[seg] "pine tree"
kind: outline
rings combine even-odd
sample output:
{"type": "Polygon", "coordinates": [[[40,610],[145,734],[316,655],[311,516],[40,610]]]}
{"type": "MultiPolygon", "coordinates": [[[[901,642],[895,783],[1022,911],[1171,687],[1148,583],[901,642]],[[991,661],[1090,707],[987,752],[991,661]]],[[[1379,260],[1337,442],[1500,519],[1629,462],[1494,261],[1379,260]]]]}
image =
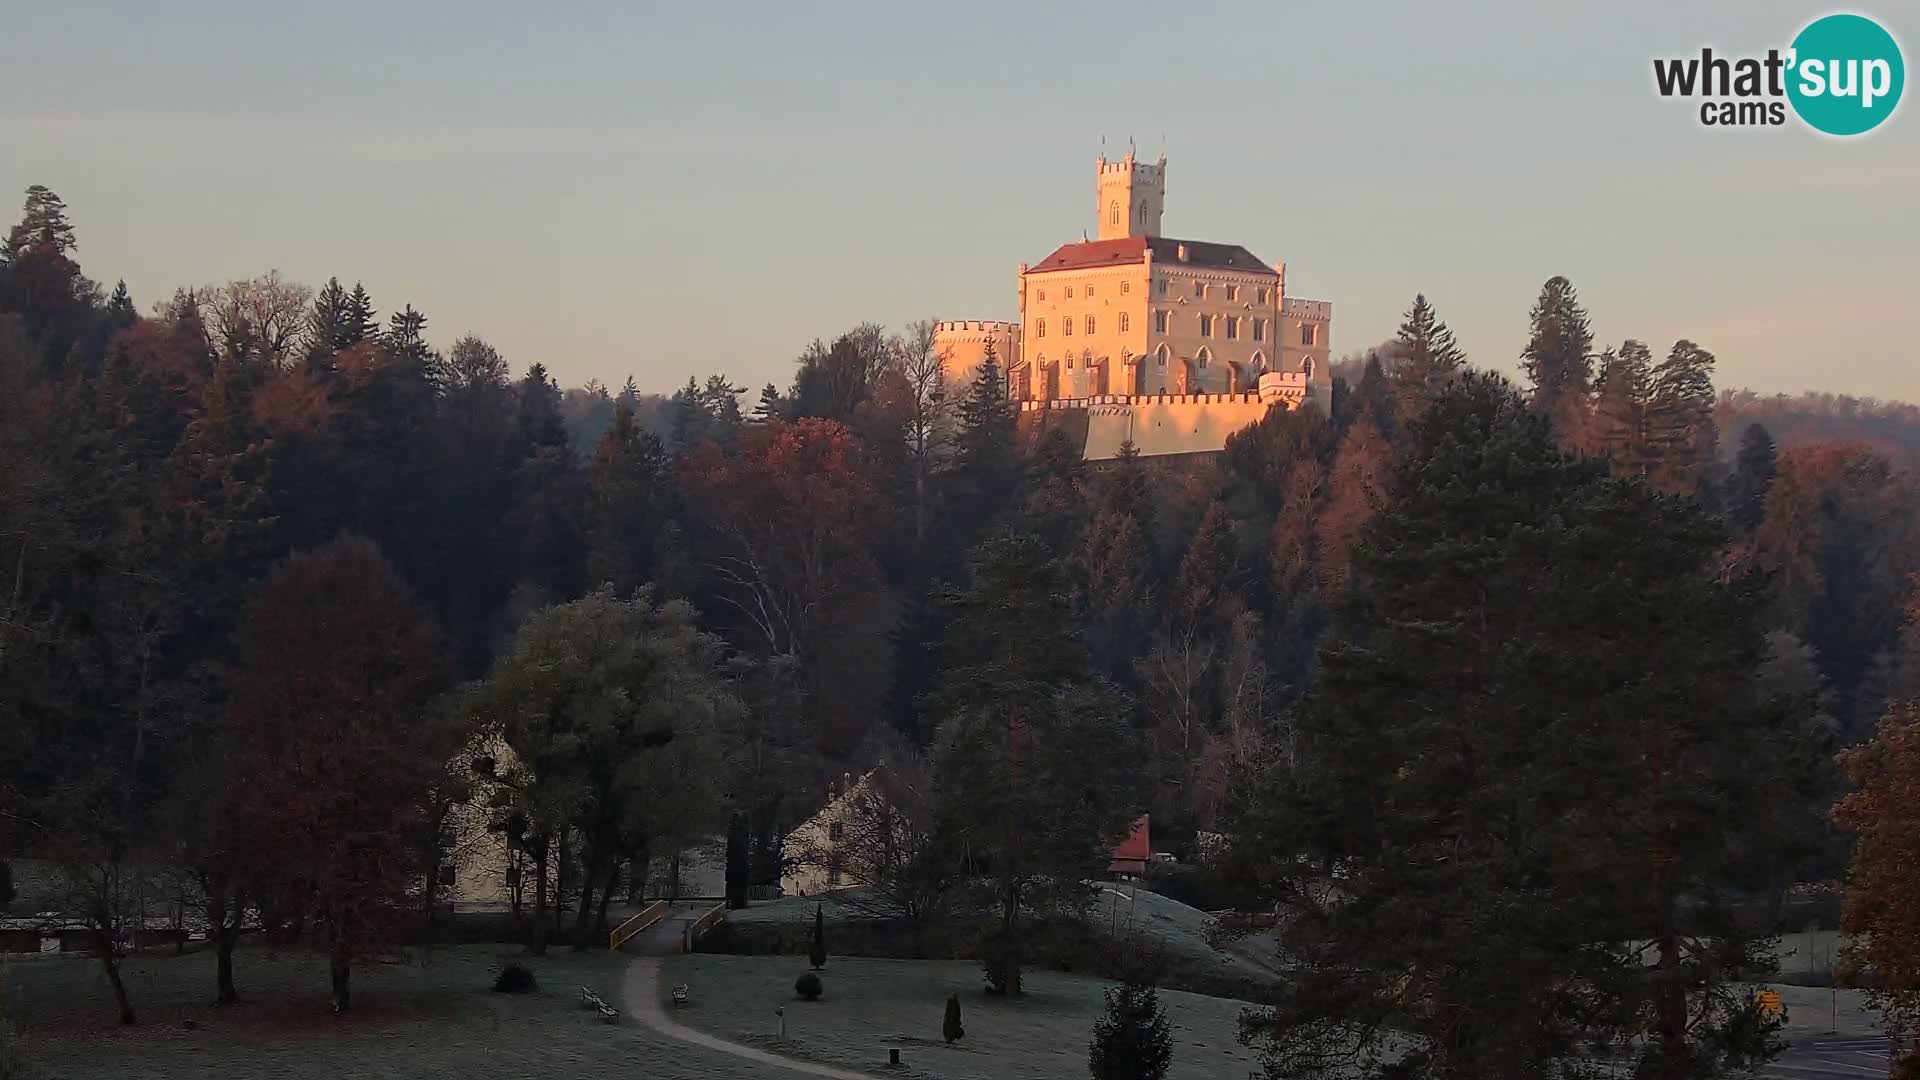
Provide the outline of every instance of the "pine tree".
{"type": "Polygon", "coordinates": [[[743,421],[739,403],[739,396],[745,388],[733,386],[725,376],[716,374],[709,376],[699,396],[712,422],[713,438],[723,443],[729,441],[738,431],[743,421]]]}
{"type": "Polygon", "coordinates": [[[1423,294],[1417,294],[1407,312],[1394,340],[1399,346],[1391,375],[1391,383],[1400,416],[1410,423],[1422,415],[1446,385],[1464,366],[1465,358],[1451,331],[1438,316],[1423,294]]]}
{"type": "Polygon", "coordinates": [[[966,1033],[962,1025],[961,1008],[957,994],[950,994],[945,1006],[942,1028],[943,1039],[949,1045],[963,1038],[966,1033]]]}
{"type": "Polygon", "coordinates": [[[1734,871],[1732,851],[1764,846],[1773,823],[1752,767],[1784,738],[1780,717],[1756,703],[1755,595],[1718,575],[1722,538],[1703,512],[1559,451],[1550,426],[1495,377],[1471,375],[1440,398],[1395,475],[1395,498],[1360,551],[1347,623],[1321,654],[1319,676],[1298,716],[1298,766],[1254,770],[1224,830],[1235,839],[1229,874],[1248,888],[1244,901],[1289,904],[1282,945],[1302,974],[1273,1010],[1242,1029],[1265,1047],[1269,1075],[1326,1076],[1377,1052],[1379,1074],[1525,1078],[1556,1073],[1592,1045],[1641,1045],[1647,1077],[1708,1076],[1766,1058],[1772,1031],[1736,978],[1767,969],[1766,952],[1718,906],[1734,871]],[[1329,1057],[1326,1035],[1391,1019],[1396,1033],[1329,1057]],[[1682,918],[1717,928],[1709,949],[1680,934],[1682,918]],[[1326,867],[1340,867],[1337,899],[1324,890],[1326,867]],[[1647,959],[1618,942],[1648,941],[1647,959]]]}
{"type": "Polygon", "coordinates": [[[1086,519],[1086,502],[1084,490],[1084,464],[1081,449],[1061,425],[1050,425],[1037,442],[1026,472],[1023,512],[1027,526],[1043,538],[1054,552],[1068,552],[1076,544],[1086,519]]]}
{"type": "Polygon", "coordinates": [[[1558,275],[1545,282],[1530,314],[1531,332],[1529,341],[1522,353],[1522,366],[1533,387],[1529,405],[1554,423],[1564,444],[1581,444],[1587,398],[1593,375],[1593,340],[1587,311],[1580,305],[1575,289],[1567,278],[1558,275]]]}
{"type": "Polygon", "coordinates": [[[667,451],[656,436],[640,429],[625,393],[615,401],[614,420],[595,448],[588,479],[590,498],[587,529],[587,570],[592,583],[610,583],[622,596],[653,578],[655,550],[662,529],[669,517],[672,484],[667,451]]]}
{"type": "Polygon", "coordinates": [[[824,922],[823,907],[817,903],[812,938],[809,955],[810,964],[813,970],[823,970],[828,958],[824,938],[824,922]]]}
{"type": "Polygon", "coordinates": [[[1733,473],[1730,478],[1727,502],[1730,525],[1738,536],[1747,536],[1757,529],[1764,515],[1765,499],[1778,470],[1777,450],[1773,438],[1764,426],[1755,423],[1749,425],[1743,434],[1733,473]]]}
{"type": "Polygon", "coordinates": [[[1647,417],[1648,441],[1652,465],[1648,477],[1656,488],[1671,493],[1692,495],[1698,490],[1705,471],[1717,455],[1717,434],[1713,416],[1714,396],[1712,373],[1715,361],[1712,354],[1685,339],[1677,342],[1654,371],[1647,417]]]}
{"type": "Polygon", "coordinates": [[[676,454],[684,456],[700,444],[714,438],[715,424],[706,396],[693,376],[689,375],[686,385],[675,393],[671,400],[671,430],[673,447],[676,454]]]}
{"type": "Polygon", "coordinates": [[[347,300],[347,315],[343,329],[344,336],[336,348],[345,348],[376,338],[379,333],[379,323],[369,295],[361,283],[357,281],[347,300]]]}
{"type": "Polygon", "coordinates": [[[1643,343],[1629,338],[1616,353],[1608,350],[1601,358],[1587,448],[1609,459],[1613,475],[1645,478],[1653,466],[1648,424],[1653,382],[1651,354],[1643,343]]]}
{"type": "Polygon", "coordinates": [[[785,417],[785,404],[774,383],[769,382],[762,387],[758,401],[752,413],[752,422],[764,424],[785,417]]]}
{"type": "Polygon", "coordinates": [[[64,201],[45,185],[34,184],[26,189],[22,218],[9,232],[0,262],[15,261],[28,252],[64,256],[74,250],[76,243],[74,228],[68,221],[64,201]]]}
{"type": "Polygon", "coordinates": [[[1130,516],[1138,525],[1142,535],[1150,545],[1157,524],[1155,495],[1137,446],[1129,439],[1122,443],[1112,467],[1101,474],[1096,494],[1095,508],[1097,513],[1130,516]]]}
{"type": "Polygon", "coordinates": [[[140,320],[126,283],[123,278],[117,284],[107,303],[104,314],[107,324],[111,331],[124,330],[140,320]]]}
{"type": "Polygon", "coordinates": [[[1098,873],[1141,802],[1140,756],[1127,697],[1091,675],[1057,562],[1037,536],[1000,536],[975,549],[970,587],[945,597],[949,623],[941,645],[942,683],[929,702],[941,728],[933,764],[944,828],[960,846],[977,853],[989,867],[998,915],[993,939],[980,957],[991,989],[1019,996],[1025,918],[1037,913],[1074,914],[1087,898],[1078,883],[1098,873]]]}
{"type": "Polygon", "coordinates": [[[337,277],[332,277],[314,297],[312,313],[309,318],[307,337],[308,347],[307,354],[309,370],[331,370],[334,355],[351,342],[349,325],[352,314],[348,295],[337,277]]]}
{"type": "Polygon", "coordinates": [[[990,342],[983,360],[960,406],[960,428],[956,438],[954,480],[958,490],[955,501],[959,519],[970,529],[979,529],[996,520],[1017,486],[1020,469],[1015,441],[1016,427],[1015,413],[1006,396],[1004,378],[990,342]]]}
{"type": "Polygon", "coordinates": [[[1173,1046],[1169,1022],[1152,986],[1128,982],[1105,992],[1106,1013],[1096,1024],[1089,1046],[1089,1071],[1094,1080],[1161,1080],[1171,1066],[1173,1046]]]}

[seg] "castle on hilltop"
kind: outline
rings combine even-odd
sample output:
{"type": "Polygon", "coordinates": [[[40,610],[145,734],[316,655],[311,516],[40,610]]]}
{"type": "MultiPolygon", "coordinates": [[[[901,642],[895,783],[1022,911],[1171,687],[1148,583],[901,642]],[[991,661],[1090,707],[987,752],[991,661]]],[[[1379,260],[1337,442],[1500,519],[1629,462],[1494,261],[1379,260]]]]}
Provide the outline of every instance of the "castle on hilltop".
{"type": "Polygon", "coordinates": [[[936,343],[951,378],[967,381],[991,349],[1006,374],[1007,390],[1023,413],[1062,412],[1086,418],[1085,458],[1109,459],[1130,441],[1147,457],[1222,450],[1227,436],[1259,421],[1272,408],[1330,407],[1329,339],[1332,303],[1285,296],[1285,263],[1267,265],[1241,245],[1174,239],[1161,235],[1167,161],[1140,162],[1131,150],[1119,161],[1096,159],[1096,239],[1063,245],[1037,264],[1019,264],[1017,283],[1019,321],[944,321],[936,325],[936,343]]]}

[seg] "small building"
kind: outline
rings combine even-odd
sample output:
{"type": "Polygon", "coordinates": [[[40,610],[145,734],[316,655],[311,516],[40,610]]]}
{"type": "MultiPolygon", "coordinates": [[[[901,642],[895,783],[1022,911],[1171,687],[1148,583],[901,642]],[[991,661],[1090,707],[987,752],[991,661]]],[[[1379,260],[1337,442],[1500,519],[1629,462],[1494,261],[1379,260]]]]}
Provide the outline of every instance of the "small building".
{"type": "Polygon", "coordinates": [[[783,896],[812,896],[860,884],[844,867],[840,845],[844,842],[846,829],[858,800],[871,796],[884,798],[877,785],[877,768],[854,780],[849,773],[829,788],[827,802],[813,815],[790,832],[783,843],[783,872],[780,884],[783,896]]]}
{"type": "Polygon", "coordinates": [[[1108,873],[1120,877],[1136,877],[1143,876],[1152,858],[1148,815],[1142,815],[1132,822],[1127,836],[1112,850],[1108,873]]]}

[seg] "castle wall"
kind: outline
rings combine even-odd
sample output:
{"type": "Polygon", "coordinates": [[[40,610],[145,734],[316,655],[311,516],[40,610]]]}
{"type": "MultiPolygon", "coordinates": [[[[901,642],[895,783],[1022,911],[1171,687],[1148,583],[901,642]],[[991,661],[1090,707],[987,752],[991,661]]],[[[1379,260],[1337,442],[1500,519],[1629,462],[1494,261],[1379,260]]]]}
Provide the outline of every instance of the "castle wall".
{"type": "Polygon", "coordinates": [[[954,320],[937,322],[935,326],[935,346],[950,383],[957,387],[969,383],[985,356],[988,344],[992,344],[995,355],[1004,377],[1019,356],[1020,328],[1016,323],[987,320],[954,320]]]}
{"type": "Polygon", "coordinates": [[[1251,393],[1240,395],[1180,395],[1126,399],[1112,396],[1022,403],[1023,411],[1056,410],[1083,410],[1087,416],[1087,433],[1082,457],[1090,462],[1118,458],[1122,446],[1130,439],[1143,457],[1213,452],[1223,449],[1228,436],[1260,421],[1271,408],[1287,406],[1251,393]]]}

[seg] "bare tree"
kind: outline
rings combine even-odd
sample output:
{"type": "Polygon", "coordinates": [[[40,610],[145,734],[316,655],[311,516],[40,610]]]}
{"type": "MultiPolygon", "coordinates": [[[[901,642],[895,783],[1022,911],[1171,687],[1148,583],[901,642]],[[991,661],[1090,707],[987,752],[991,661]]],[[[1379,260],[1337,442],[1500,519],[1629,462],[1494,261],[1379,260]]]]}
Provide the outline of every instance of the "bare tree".
{"type": "Polygon", "coordinates": [[[796,854],[796,861],[805,866],[838,870],[846,883],[861,886],[832,894],[834,900],[864,917],[902,921],[912,928],[916,956],[925,954],[928,933],[950,912],[961,874],[959,863],[939,833],[932,778],[922,754],[907,744],[884,751],[880,763],[848,791],[831,813],[827,829],[796,854]]]}
{"type": "Polygon", "coordinates": [[[906,389],[903,434],[912,469],[914,486],[914,534],[916,545],[923,543],[930,514],[930,478],[944,466],[951,448],[959,395],[951,392],[946,367],[947,358],[937,346],[934,322],[927,319],[913,323],[888,343],[894,366],[906,389]]]}
{"type": "Polygon", "coordinates": [[[278,368],[289,365],[306,329],[313,290],[306,285],[283,279],[276,269],[251,279],[236,279],[223,284],[206,286],[192,295],[197,299],[198,313],[206,327],[211,342],[223,358],[259,360],[278,368]]]}

